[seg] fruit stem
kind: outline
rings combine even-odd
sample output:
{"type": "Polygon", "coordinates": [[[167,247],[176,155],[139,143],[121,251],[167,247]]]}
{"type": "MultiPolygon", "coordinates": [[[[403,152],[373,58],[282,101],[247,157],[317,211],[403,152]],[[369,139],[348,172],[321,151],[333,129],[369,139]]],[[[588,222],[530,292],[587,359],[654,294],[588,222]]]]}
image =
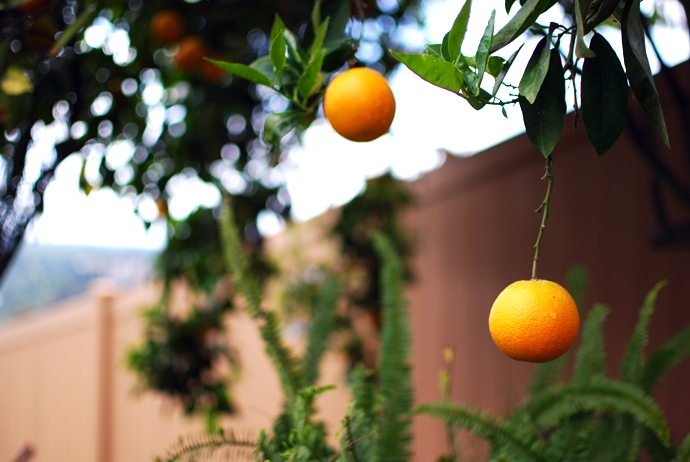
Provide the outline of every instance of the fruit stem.
{"type": "Polygon", "coordinates": [[[531,279],[533,280],[537,279],[536,273],[537,269],[537,262],[539,258],[541,244],[549,213],[549,207],[554,180],[554,177],[552,171],[553,163],[553,159],[550,154],[546,159],[545,175],[540,179],[548,181],[546,196],[541,204],[534,212],[542,214],[542,218],[537,240],[534,246],[535,251],[532,268],[532,274],[531,279]]]}

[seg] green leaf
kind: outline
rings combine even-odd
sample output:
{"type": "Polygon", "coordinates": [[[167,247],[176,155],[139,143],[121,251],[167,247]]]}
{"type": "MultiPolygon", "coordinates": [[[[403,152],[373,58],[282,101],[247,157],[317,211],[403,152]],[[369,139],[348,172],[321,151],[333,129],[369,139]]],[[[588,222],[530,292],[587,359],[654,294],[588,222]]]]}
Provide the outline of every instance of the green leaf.
{"type": "Polygon", "coordinates": [[[475,95],[467,95],[466,99],[475,110],[479,110],[483,108],[491,99],[492,95],[485,90],[480,88],[479,95],[473,96],[475,95]]]}
{"type": "Polygon", "coordinates": [[[505,0],[505,8],[507,14],[508,12],[509,14],[510,10],[515,2],[515,0],[505,0]]]}
{"type": "Polygon", "coordinates": [[[590,3],[589,9],[586,14],[584,33],[585,35],[592,31],[595,27],[605,21],[614,13],[620,2],[620,0],[602,0],[590,3]]]}
{"type": "Polygon", "coordinates": [[[519,94],[523,96],[533,105],[540,88],[547,74],[549,67],[550,56],[551,34],[539,41],[528,63],[522,78],[519,84],[519,94]]]}
{"type": "Polygon", "coordinates": [[[444,61],[450,62],[454,62],[454,60],[451,56],[449,50],[449,42],[450,32],[448,32],[444,37],[441,46],[441,54],[444,61]]]}
{"type": "Polygon", "coordinates": [[[542,392],[527,405],[527,410],[532,416],[538,427],[544,431],[555,427],[570,417],[585,412],[599,412],[607,410],[628,415],[655,433],[666,447],[670,444],[670,434],[661,410],[651,397],[644,394],[638,387],[624,382],[599,377],[595,377],[587,383],[582,385],[570,384],[561,384],[555,385],[542,392]]]}
{"type": "Polygon", "coordinates": [[[468,97],[474,97],[479,96],[480,90],[480,83],[477,75],[471,66],[475,63],[474,58],[461,56],[459,61],[457,67],[461,74],[463,79],[463,88],[462,95],[468,97]]]}
{"type": "Polygon", "coordinates": [[[329,277],[322,285],[319,289],[319,294],[313,305],[313,312],[307,338],[307,346],[302,361],[303,376],[305,385],[314,385],[319,377],[319,369],[323,355],[328,347],[329,337],[336,323],[336,306],[338,301],[339,289],[339,285],[338,280],[334,277],[329,277]]]}
{"type": "Polygon", "coordinates": [[[430,55],[411,54],[407,54],[391,51],[392,55],[416,74],[428,82],[439,87],[450,91],[457,94],[463,86],[463,77],[459,70],[451,63],[442,60],[430,55]]]}
{"type": "Polygon", "coordinates": [[[330,18],[328,29],[325,38],[324,45],[330,49],[338,48],[340,44],[343,40],[343,36],[350,16],[351,4],[351,0],[332,0],[321,5],[321,16],[330,18]]]}
{"type": "Polygon", "coordinates": [[[277,77],[278,81],[280,81],[286,60],[286,44],[284,35],[285,25],[278,15],[276,14],[272,29],[269,53],[270,59],[273,66],[274,72],[277,77]]]}
{"type": "MultiPolygon", "coordinates": [[[[492,92],[492,96],[495,96],[509,70],[518,54],[524,45],[523,44],[512,54],[502,67],[496,78],[492,92]]],[[[506,109],[502,108],[504,113],[505,116],[505,110],[506,109]]]]}
{"type": "Polygon", "coordinates": [[[529,431],[529,427],[521,427],[487,412],[472,408],[466,405],[444,401],[440,402],[423,404],[416,409],[414,413],[423,413],[442,420],[455,426],[466,430],[477,436],[494,444],[499,444],[512,454],[512,458],[500,459],[502,460],[548,461],[555,460],[548,447],[543,444],[538,436],[533,432],[529,431]]]}
{"type": "Polygon", "coordinates": [[[266,117],[264,125],[263,138],[267,143],[273,145],[271,146],[279,147],[284,134],[285,135],[296,126],[299,120],[304,114],[303,112],[294,110],[289,110],[282,113],[277,113],[271,114],[266,117]]]}
{"type": "Polygon", "coordinates": [[[670,370],[672,368],[690,356],[690,326],[676,335],[653,353],[649,357],[646,365],[642,373],[641,383],[643,388],[650,394],[654,388],[670,370]]]}
{"type": "Polygon", "coordinates": [[[615,52],[603,36],[595,33],[590,44],[596,56],[584,60],[581,82],[581,112],[587,135],[597,154],[602,155],[612,147],[624,129],[627,116],[627,104],[629,91],[625,73],[615,52]]]}
{"type": "Polygon", "coordinates": [[[477,79],[480,85],[481,84],[488,62],[490,54],[489,51],[493,37],[496,10],[493,10],[490,18],[479,44],[475,57],[477,68],[477,79]]]}
{"type": "Polygon", "coordinates": [[[566,111],[565,94],[565,83],[563,77],[563,71],[558,49],[552,49],[550,58],[549,69],[534,104],[530,104],[523,96],[518,97],[528,138],[537,151],[545,157],[549,156],[559,139],[564,125],[566,111]]]}
{"type": "Polygon", "coordinates": [[[670,144],[666,125],[645,49],[645,34],[640,21],[639,0],[629,0],[625,5],[622,18],[622,39],[624,59],[629,83],[641,106],[651,119],[659,131],[666,145],[670,148],[670,144]]]}
{"type": "Polygon", "coordinates": [[[317,53],[314,59],[310,61],[302,75],[299,79],[297,85],[299,94],[305,99],[312,95],[319,83],[319,77],[326,51],[327,50],[322,50],[317,53]]]}
{"type": "Polygon", "coordinates": [[[648,342],[648,330],[651,317],[655,309],[656,300],[659,292],[667,283],[665,280],[657,284],[647,295],[639,314],[638,319],[631,338],[625,352],[621,365],[621,378],[625,381],[632,384],[638,385],[640,384],[645,362],[645,358],[644,351],[648,342]]]}
{"type": "Polygon", "coordinates": [[[444,59],[442,53],[442,44],[426,44],[425,48],[428,54],[435,57],[440,59],[444,59]]]}
{"type": "MultiPolygon", "coordinates": [[[[274,68],[269,55],[266,56],[262,57],[249,64],[249,67],[258,71],[265,76],[271,81],[273,85],[277,85],[278,81],[277,77],[274,72],[274,68]]],[[[287,77],[288,72],[285,72],[289,69],[286,65],[282,78],[282,84],[287,84],[286,80],[290,80],[287,77]]]]}
{"type": "Polygon", "coordinates": [[[450,60],[456,63],[461,53],[461,48],[466,32],[470,13],[472,0],[466,0],[454,22],[452,27],[448,34],[448,49],[450,60]]]}
{"type": "Polygon", "coordinates": [[[489,56],[488,63],[486,68],[486,72],[493,77],[497,78],[507,61],[501,57],[497,56],[489,56]]]}
{"type": "Polygon", "coordinates": [[[243,64],[225,62],[208,58],[203,58],[210,62],[232,74],[250,81],[254,83],[264,85],[272,88],[274,84],[269,76],[254,68],[243,64]]]}
{"type": "Polygon", "coordinates": [[[591,0],[575,0],[575,18],[577,27],[576,30],[576,58],[591,58],[595,56],[594,52],[588,48],[584,41],[585,29],[585,23],[582,11],[588,11],[591,0]]]}
{"type": "Polygon", "coordinates": [[[610,311],[605,305],[600,304],[596,304],[589,312],[583,326],[581,336],[581,344],[577,351],[575,361],[573,368],[572,385],[578,385],[585,384],[595,377],[603,376],[605,372],[605,349],[603,331],[603,325],[610,311]]]}
{"type": "Polygon", "coordinates": [[[322,51],[321,49],[323,45],[328,28],[329,18],[326,18],[320,25],[316,31],[314,40],[311,45],[309,51],[309,57],[310,61],[315,60],[318,54],[322,51]]]}
{"type": "Polygon", "coordinates": [[[530,27],[531,27],[537,18],[550,4],[550,0],[527,0],[517,13],[509,21],[493,38],[492,45],[490,50],[491,54],[509,44],[530,27]]]}
{"type": "Polygon", "coordinates": [[[379,446],[379,461],[404,462],[410,460],[409,447],[412,436],[410,427],[412,422],[410,413],[413,403],[413,393],[409,359],[411,341],[410,337],[408,304],[404,294],[404,268],[399,256],[399,251],[385,234],[379,232],[371,240],[381,264],[379,279],[382,308],[382,314],[386,320],[382,327],[379,363],[379,380],[382,397],[381,410],[381,426],[379,446]]]}
{"type": "Polygon", "coordinates": [[[297,39],[293,33],[288,28],[284,28],[284,36],[288,51],[288,55],[297,63],[302,66],[306,65],[308,58],[302,50],[300,50],[297,39]]]}
{"type": "Polygon", "coordinates": [[[690,433],[684,439],[679,447],[677,452],[676,457],[673,462],[690,462],[690,433]]]}

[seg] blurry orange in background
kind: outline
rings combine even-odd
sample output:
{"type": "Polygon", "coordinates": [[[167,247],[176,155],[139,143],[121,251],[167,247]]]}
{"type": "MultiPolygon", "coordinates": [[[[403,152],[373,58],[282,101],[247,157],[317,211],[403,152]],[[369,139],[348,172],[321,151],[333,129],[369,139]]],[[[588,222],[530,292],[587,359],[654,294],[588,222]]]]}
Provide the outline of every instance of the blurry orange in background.
{"type": "Polygon", "coordinates": [[[181,41],[177,52],[174,57],[174,62],[178,69],[187,72],[199,69],[205,62],[203,58],[208,54],[205,46],[200,38],[195,36],[188,36],[181,41]]]}
{"type": "Polygon", "coordinates": [[[165,43],[176,42],[183,36],[184,30],[184,20],[180,14],[173,10],[162,10],[154,15],[150,23],[150,31],[153,38],[165,43]]]}
{"type": "Polygon", "coordinates": [[[29,15],[35,15],[41,11],[45,7],[49,0],[31,0],[18,6],[18,9],[21,11],[29,15]]]}

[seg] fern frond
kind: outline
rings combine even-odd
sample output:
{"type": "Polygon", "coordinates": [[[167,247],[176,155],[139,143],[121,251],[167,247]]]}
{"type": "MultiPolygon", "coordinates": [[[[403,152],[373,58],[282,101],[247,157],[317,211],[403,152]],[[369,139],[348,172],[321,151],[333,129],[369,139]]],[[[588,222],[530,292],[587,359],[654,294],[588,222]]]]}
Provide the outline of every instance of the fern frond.
{"type": "Polygon", "coordinates": [[[519,426],[483,411],[461,404],[444,401],[433,403],[423,404],[416,409],[415,413],[424,413],[466,430],[479,437],[495,444],[496,452],[493,457],[501,460],[501,454],[509,453],[513,456],[508,460],[526,459],[532,461],[548,461],[557,460],[536,434],[526,426],[519,426]]]}
{"type": "Polygon", "coordinates": [[[320,362],[323,355],[327,349],[329,336],[335,326],[336,320],[336,306],[339,294],[339,283],[335,276],[326,280],[320,289],[319,294],[314,307],[314,310],[308,334],[308,341],[306,351],[302,361],[302,374],[304,382],[303,386],[312,385],[318,380],[320,362]]]}
{"type": "Polygon", "coordinates": [[[589,282],[589,276],[586,267],[583,265],[576,265],[570,269],[567,275],[566,274],[565,286],[573,298],[580,312],[583,311],[584,302],[589,282]]]}
{"type": "Polygon", "coordinates": [[[672,338],[661,347],[649,356],[647,363],[642,371],[640,383],[644,390],[650,393],[655,387],[671,369],[685,359],[690,355],[690,326],[672,338]]]}
{"type": "Polygon", "coordinates": [[[548,445],[553,448],[555,452],[559,454],[561,462],[590,462],[589,445],[589,439],[596,425],[596,418],[590,415],[577,415],[558,426],[551,434],[548,439],[548,445]]]}
{"type": "Polygon", "coordinates": [[[634,329],[633,334],[626,349],[621,365],[621,376],[624,381],[635,384],[639,384],[640,378],[645,362],[644,351],[648,342],[648,330],[651,317],[655,309],[655,305],[658,293],[667,283],[666,280],[658,283],[647,295],[639,313],[638,320],[634,329]]]}
{"type": "Polygon", "coordinates": [[[383,328],[381,337],[379,381],[383,404],[379,445],[380,459],[389,462],[402,462],[408,460],[410,456],[408,447],[411,440],[411,422],[410,413],[413,401],[412,383],[409,363],[410,339],[407,303],[404,297],[404,269],[395,249],[389,239],[382,232],[373,237],[373,244],[382,263],[380,278],[382,300],[383,328]]]}
{"type": "Polygon", "coordinates": [[[165,462],[172,462],[193,461],[200,457],[208,457],[219,451],[225,451],[229,458],[231,454],[246,458],[256,451],[258,442],[250,438],[241,438],[231,431],[227,433],[222,430],[213,434],[203,433],[186,437],[187,438],[180,437],[179,441],[169,449],[165,457],[165,462]]]}
{"type": "Polygon", "coordinates": [[[595,377],[603,375],[605,371],[605,356],[603,330],[603,324],[609,313],[609,309],[605,305],[599,304],[595,304],[588,314],[583,327],[581,344],[577,351],[571,384],[580,385],[585,383],[595,377]]]}
{"type": "Polygon", "coordinates": [[[545,430],[555,427],[574,415],[584,412],[594,412],[607,411],[626,414],[655,433],[665,445],[670,445],[670,435],[662,412],[653,400],[642,392],[639,388],[629,384],[600,377],[593,377],[590,381],[583,385],[571,383],[554,385],[543,392],[527,405],[527,409],[540,429],[545,430]]]}
{"type": "Polygon", "coordinates": [[[677,452],[676,457],[673,462],[690,462],[690,433],[684,439],[679,447],[677,452]]]}
{"type": "Polygon", "coordinates": [[[247,312],[257,322],[268,355],[275,367],[289,403],[294,398],[302,382],[299,372],[299,363],[289,348],[285,345],[281,335],[278,321],[274,313],[264,310],[261,306],[262,293],[260,285],[252,276],[249,271],[249,266],[243,252],[232,207],[230,203],[230,199],[227,195],[224,200],[220,223],[220,232],[226,265],[232,277],[235,288],[245,299],[247,312]]]}
{"type": "Polygon", "coordinates": [[[642,440],[641,444],[653,462],[666,462],[672,460],[676,452],[676,448],[672,441],[670,446],[665,446],[658,438],[655,433],[651,432],[647,427],[643,428],[642,440]]]}
{"type": "Polygon", "coordinates": [[[546,388],[558,382],[558,380],[562,377],[568,357],[567,353],[552,361],[538,364],[534,371],[528,387],[528,393],[533,397],[546,388]]]}

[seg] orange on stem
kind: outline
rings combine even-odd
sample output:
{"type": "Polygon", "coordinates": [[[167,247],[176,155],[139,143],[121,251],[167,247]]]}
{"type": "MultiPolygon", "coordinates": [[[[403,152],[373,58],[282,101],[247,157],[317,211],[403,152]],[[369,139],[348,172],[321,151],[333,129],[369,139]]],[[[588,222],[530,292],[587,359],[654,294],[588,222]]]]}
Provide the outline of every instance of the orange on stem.
{"type": "Polygon", "coordinates": [[[360,142],[373,140],[388,132],[394,117],[396,106],[393,94],[385,78],[377,72],[367,68],[352,68],[337,76],[332,80],[325,91],[324,102],[324,114],[336,132],[347,139],[360,142]]]}
{"type": "Polygon", "coordinates": [[[534,279],[527,281],[518,281],[511,284],[500,293],[492,306],[489,318],[489,329],[494,342],[503,353],[515,360],[540,363],[554,360],[566,352],[577,338],[580,322],[579,313],[575,302],[567,290],[558,284],[550,281],[534,279]]]}

